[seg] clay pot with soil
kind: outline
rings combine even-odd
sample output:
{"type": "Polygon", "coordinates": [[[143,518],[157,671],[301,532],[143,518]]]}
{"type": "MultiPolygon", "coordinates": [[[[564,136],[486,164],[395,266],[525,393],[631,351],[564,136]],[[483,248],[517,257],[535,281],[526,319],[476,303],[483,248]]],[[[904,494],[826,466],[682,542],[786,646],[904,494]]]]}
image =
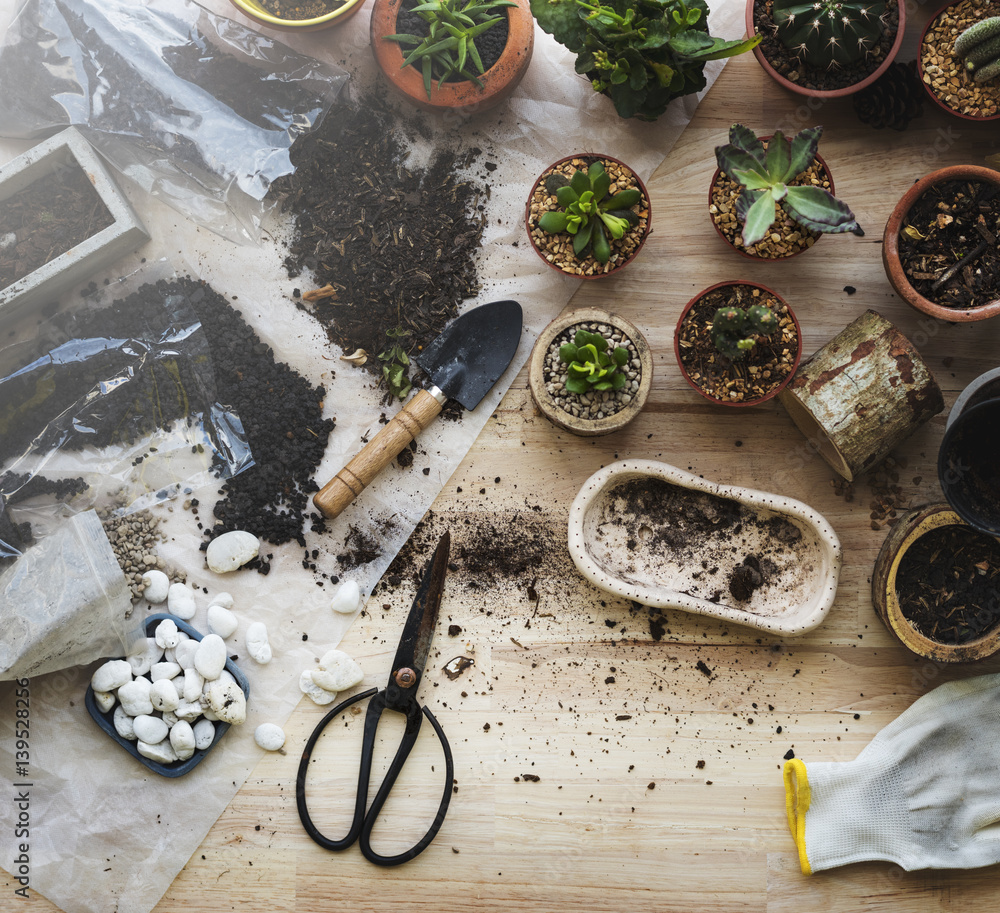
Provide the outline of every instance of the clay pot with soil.
{"type": "Polygon", "coordinates": [[[588,279],[595,279],[614,274],[630,263],[640,251],[650,231],[651,219],[650,197],[642,180],[623,162],[606,155],[575,154],[561,159],[547,168],[534,183],[525,206],[525,225],[533,248],[547,265],[568,275],[588,279]]]}
{"type": "Polygon", "coordinates": [[[534,402],[541,413],[557,426],[580,436],[598,436],[618,431],[634,419],[645,405],[652,383],[653,370],[651,353],[645,337],[634,324],[617,314],[594,308],[583,308],[556,319],[541,332],[533,348],[529,365],[529,388],[534,402]],[[579,351],[596,343],[594,351],[579,351]],[[605,346],[590,337],[597,336],[605,341],[605,346]],[[588,371],[594,378],[594,383],[587,383],[588,371]]]}
{"type": "Polygon", "coordinates": [[[933,317],[950,322],[976,321],[1000,315],[1000,173],[981,166],[963,165],[944,168],[930,173],[910,187],[895,207],[885,227],[882,252],[884,269],[896,293],[914,308],[933,317]]]}
{"type": "Polygon", "coordinates": [[[876,559],[872,577],[872,603],[887,629],[911,652],[937,662],[953,663],[978,661],[1000,651],[1000,541],[969,526],[946,504],[935,504],[904,513],[890,531],[876,559]]]}
{"type": "Polygon", "coordinates": [[[675,355],[684,378],[693,389],[713,403],[729,406],[759,405],[777,395],[792,379],[801,356],[801,329],[796,317],[785,301],[766,286],[741,281],[719,283],[704,290],[689,301],[681,313],[674,334],[675,355]],[[765,309],[771,317],[761,317],[765,309]]]}
{"type": "MultiPolygon", "coordinates": [[[[416,42],[397,38],[404,34],[425,40],[432,25],[411,10],[418,0],[374,0],[370,25],[370,43],[377,65],[392,88],[419,108],[438,113],[451,113],[466,117],[491,109],[508,98],[520,82],[528,68],[533,50],[534,24],[528,0],[512,0],[506,5],[498,5],[482,14],[483,21],[498,18],[486,31],[476,32],[480,24],[469,28],[476,34],[466,45],[468,49],[464,55],[457,51],[442,58],[439,51],[416,58],[413,63],[403,65],[408,56],[419,51],[416,42]],[[435,61],[425,71],[424,59],[435,61]],[[476,56],[482,65],[482,72],[476,63],[476,56]]],[[[460,11],[462,5],[442,0],[442,6],[460,11]]],[[[452,21],[446,12],[440,15],[441,29],[452,21]]]]}
{"type": "Polygon", "coordinates": [[[745,16],[748,36],[760,35],[763,39],[752,51],[765,72],[783,88],[801,95],[825,100],[854,94],[872,83],[887,70],[902,44],[905,24],[905,3],[900,0],[823,0],[808,6],[796,0],[747,0],[745,16]]]}
{"type": "Polygon", "coordinates": [[[308,32],[330,28],[341,24],[353,16],[364,4],[366,0],[229,0],[237,9],[260,26],[288,32],[308,32]]]}
{"type": "Polygon", "coordinates": [[[1000,536],[1000,398],[986,400],[967,406],[948,426],[939,451],[938,468],[939,479],[946,499],[961,519],[980,532],[993,536],[1000,536]]]}
{"type": "MultiPolygon", "coordinates": [[[[986,35],[978,47],[965,47],[969,39],[959,43],[959,36],[974,26],[982,27],[985,19],[1000,16],[1000,3],[995,0],[957,0],[942,7],[931,17],[920,36],[917,59],[918,74],[925,90],[935,104],[950,114],[970,121],[988,121],[1000,118],[1000,74],[993,76],[979,63],[988,64],[990,59],[980,59],[976,51],[986,47],[995,35],[986,35]]],[[[992,51],[993,61],[998,53],[992,51]]]]}
{"type": "Polygon", "coordinates": [[[802,503],[779,495],[714,483],[664,463],[646,460],[619,461],[597,472],[584,484],[570,508],[568,534],[570,554],[579,571],[596,586],[615,595],[651,607],[677,609],[754,627],[760,630],[788,636],[803,634],[821,623],[834,601],[842,557],[838,538],[824,517],[802,503]]]}

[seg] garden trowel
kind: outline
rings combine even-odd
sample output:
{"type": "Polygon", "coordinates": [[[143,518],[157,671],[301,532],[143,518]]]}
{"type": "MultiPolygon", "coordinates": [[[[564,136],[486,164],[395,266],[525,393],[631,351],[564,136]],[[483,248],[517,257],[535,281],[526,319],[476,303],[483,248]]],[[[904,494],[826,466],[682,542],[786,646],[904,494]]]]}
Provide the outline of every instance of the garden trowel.
{"type": "Polygon", "coordinates": [[[522,310],[517,301],[501,300],[476,307],[457,318],[413,360],[428,375],[432,386],[418,391],[373,439],[312,498],[316,508],[327,518],[336,518],[374,479],[441,411],[446,401],[452,398],[470,411],[478,405],[508,367],[517,349],[522,329],[522,310]]]}

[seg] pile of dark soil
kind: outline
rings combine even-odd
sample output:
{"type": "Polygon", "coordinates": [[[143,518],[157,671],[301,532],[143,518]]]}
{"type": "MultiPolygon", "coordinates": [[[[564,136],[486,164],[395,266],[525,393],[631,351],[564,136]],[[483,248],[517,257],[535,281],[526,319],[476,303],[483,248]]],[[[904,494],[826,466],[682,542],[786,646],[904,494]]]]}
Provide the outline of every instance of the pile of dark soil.
{"type": "Polygon", "coordinates": [[[344,5],[344,0],[259,0],[261,7],[267,12],[276,17],[287,20],[295,21],[321,17],[334,11],[344,5]]]}

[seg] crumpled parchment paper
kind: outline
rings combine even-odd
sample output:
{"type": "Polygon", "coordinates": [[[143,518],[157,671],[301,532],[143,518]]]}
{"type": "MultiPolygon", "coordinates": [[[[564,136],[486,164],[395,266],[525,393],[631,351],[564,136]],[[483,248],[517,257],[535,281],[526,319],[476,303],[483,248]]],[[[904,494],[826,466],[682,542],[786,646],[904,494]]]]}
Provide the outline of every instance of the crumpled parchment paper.
{"type": "MultiPolygon", "coordinates": [[[[274,556],[268,577],[248,572],[219,577],[206,570],[193,517],[177,502],[162,511],[168,538],[159,554],[189,569],[189,580],[209,591],[198,593],[198,613],[191,623],[204,632],[208,598],[223,589],[233,593],[241,627],[228,643],[252,685],[247,723],[231,729],[218,747],[188,776],[170,781],[148,772],[96,727],[84,708],[83,698],[91,668],[58,673],[31,681],[30,763],[23,778],[15,774],[15,687],[0,685],[0,771],[10,793],[25,778],[31,781],[31,886],[69,913],[145,913],[154,906],[262,757],[251,736],[259,722],[284,723],[300,699],[298,673],[339,642],[352,619],[330,612],[331,586],[317,587],[315,576],[302,568],[303,550],[295,545],[263,549],[274,556]],[[255,619],[267,623],[275,658],[269,666],[257,666],[246,654],[242,636],[255,619]]],[[[581,280],[567,280],[542,264],[525,237],[522,209],[533,181],[552,161],[574,152],[603,152],[625,161],[647,180],[691,119],[699,98],[678,99],[656,124],[620,121],[612,106],[573,71],[573,55],[536,27],[534,56],[524,81],[505,106],[465,122],[440,124],[440,139],[479,146],[496,163],[480,268],[483,290],[477,303],[511,297],[521,302],[526,320],[522,344],[509,370],[476,410],[457,422],[438,421],[421,435],[412,468],[391,467],[321,536],[309,540],[321,553],[316,563],[328,572],[352,576],[367,595],[469,449],[527,357],[537,332],[561,311],[581,280]],[[378,539],[383,551],[378,561],[346,572],[334,560],[352,526],[378,539]]],[[[290,290],[305,281],[284,278],[280,222],[261,247],[237,247],[196,228],[132,187],[124,188],[154,239],[119,267],[125,273],[142,258],[165,255],[227,294],[277,355],[313,381],[329,385],[326,408],[338,421],[317,480],[323,484],[361,448],[361,438],[379,430],[380,394],[369,375],[348,369],[311,317],[295,308],[290,290]]],[[[336,30],[280,37],[297,50],[339,64],[355,75],[354,94],[375,78],[368,36],[369,12],[365,9],[336,30]]],[[[712,33],[729,39],[744,35],[742,4],[719,2],[710,19],[712,33]]],[[[9,800],[0,802],[0,864],[14,874],[17,845],[11,838],[18,809],[9,800]]],[[[25,144],[1,142],[0,162],[24,150],[25,144]]],[[[211,490],[198,495],[206,523],[215,499],[211,490]]],[[[224,15],[235,15],[226,0],[208,0],[207,7],[224,15]]],[[[0,0],[0,28],[13,16],[12,0],[0,0]]],[[[384,670],[375,670],[361,687],[384,684],[384,670]]],[[[721,60],[706,70],[710,86],[722,68],[721,60]]],[[[654,211],[653,229],[666,224],[667,214],[654,211]]],[[[381,617],[365,617],[365,625],[385,624],[381,617]]],[[[390,614],[395,625],[409,606],[390,614]]]]}

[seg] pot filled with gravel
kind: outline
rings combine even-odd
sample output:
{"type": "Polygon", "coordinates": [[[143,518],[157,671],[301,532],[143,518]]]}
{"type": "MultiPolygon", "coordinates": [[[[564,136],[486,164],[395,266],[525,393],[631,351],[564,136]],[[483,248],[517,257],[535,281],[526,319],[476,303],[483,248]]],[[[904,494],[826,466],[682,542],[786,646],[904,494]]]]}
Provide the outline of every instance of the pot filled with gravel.
{"type": "Polygon", "coordinates": [[[619,430],[635,418],[644,406],[652,383],[652,357],[644,336],[634,324],[618,315],[601,309],[583,308],[572,312],[550,323],[539,336],[532,351],[529,370],[529,387],[534,401],[540,412],[557,426],[580,436],[599,436],[619,430]]]}

